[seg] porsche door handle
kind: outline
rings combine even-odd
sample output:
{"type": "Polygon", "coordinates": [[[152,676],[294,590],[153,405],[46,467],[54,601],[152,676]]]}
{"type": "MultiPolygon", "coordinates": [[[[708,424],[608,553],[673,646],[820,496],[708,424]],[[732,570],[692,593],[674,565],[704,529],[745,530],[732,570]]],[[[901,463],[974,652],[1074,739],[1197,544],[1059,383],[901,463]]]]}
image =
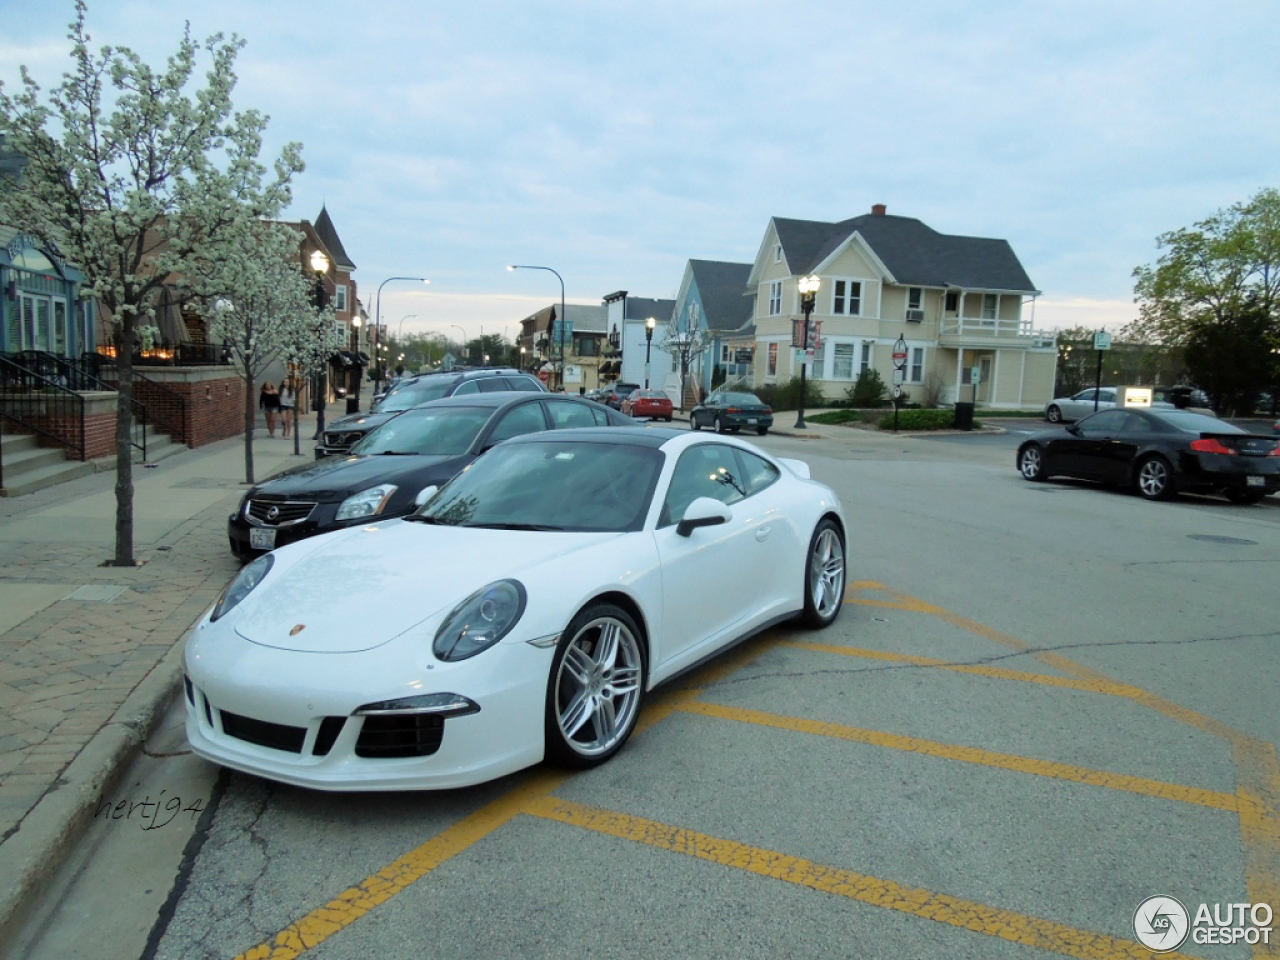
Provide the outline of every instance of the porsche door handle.
{"type": "Polygon", "coordinates": [[[771,532],[771,525],[766,524],[757,528],[754,535],[757,541],[765,541],[769,536],[771,532]]]}

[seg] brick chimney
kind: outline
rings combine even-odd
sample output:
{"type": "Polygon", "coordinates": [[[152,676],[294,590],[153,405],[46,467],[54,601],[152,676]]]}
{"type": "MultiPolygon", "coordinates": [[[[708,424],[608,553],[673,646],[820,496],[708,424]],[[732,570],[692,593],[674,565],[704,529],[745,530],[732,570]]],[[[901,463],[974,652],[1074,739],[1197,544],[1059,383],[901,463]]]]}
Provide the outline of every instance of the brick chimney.
{"type": "Polygon", "coordinates": [[[885,216],[887,209],[886,205],[882,203],[873,204],[871,212],[873,216],[885,216]]]}

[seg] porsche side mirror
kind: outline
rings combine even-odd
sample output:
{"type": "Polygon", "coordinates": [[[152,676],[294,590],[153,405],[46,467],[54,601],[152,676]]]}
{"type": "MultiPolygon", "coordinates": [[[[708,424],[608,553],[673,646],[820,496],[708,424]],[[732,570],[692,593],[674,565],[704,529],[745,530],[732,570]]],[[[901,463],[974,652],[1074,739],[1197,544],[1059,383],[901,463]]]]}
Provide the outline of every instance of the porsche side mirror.
{"type": "Polygon", "coordinates": [[[731,511],[723,502],[707,497],[699,497],[690,504],[676,528],[677,535],[687,537],[697,528],[724,524],[730,521],[732,517],[731,511]]]}
{"type": "Polygon", "coordinates": [[[1080,429],[1077,425],[1073,424],[1066,427],[1066,431],[1074,436],[1080,436],[1080,429]]]}

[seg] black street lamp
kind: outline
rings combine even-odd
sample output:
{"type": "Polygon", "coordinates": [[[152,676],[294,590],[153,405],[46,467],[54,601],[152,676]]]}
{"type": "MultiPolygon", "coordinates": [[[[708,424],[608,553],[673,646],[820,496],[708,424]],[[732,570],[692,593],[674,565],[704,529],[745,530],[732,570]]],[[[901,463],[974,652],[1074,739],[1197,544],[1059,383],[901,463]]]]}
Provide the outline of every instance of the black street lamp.
{"type": "Polygon", "coordinates": [[[654,330],[656,326],[656,318],[650,316],[645,320],[646,348],[645,381],[644,385],[646,390],[650,388],[650,370],[651,344],[654,330]]]}
{"type": "Polygon", "coordinates": [[[553,273],[559,281],[561,289],[561,309],[559,317],[560,324],[558,333],[560,365],[560,377],[559,386],[564,387],[565,343],[564,337],[566,321],[565,314],[565,290],[563,278],[557,271],[549,267],[532,265],[509,265],[506,270],[512,271],[519,269],[530,269],[541,270],[553,273]]]}
{"type": "Polygon", "coordinates": [[[817,292],[820,286],[820,280],[815,274],[799,278],[798,287],[801,297],[801,306],[803,313],[803,333],[801,347],[801,385],[796,428],[805,428],[804,412],[806,393],[806,372],[807,354],[809,347],[809,320],[814,307],[817,292]]]}
{"type": "MultiPolygon", "coordinates": [[[[324,328],[324,319],[318,315],[327,304],[327,293],[324,286],[324,278],[328,271],[329,261],[326,255],[320,250],[314,250],[310,256],[310,264],[315,274],[315,286],[313,292],[314,305],[317,311],[317,336],[318,344],[323,342],[324,328]]],[[[313,376],[313,406],[317,414],[317,425],[314,440],[321,440],[325,423],[325,403],[327,388],[325,368],[328,360],[321,357],[319,349],[314,360],[316,367],[313,376]]],[[[297,423],[294,427],[296,433],[297,423]]]]}

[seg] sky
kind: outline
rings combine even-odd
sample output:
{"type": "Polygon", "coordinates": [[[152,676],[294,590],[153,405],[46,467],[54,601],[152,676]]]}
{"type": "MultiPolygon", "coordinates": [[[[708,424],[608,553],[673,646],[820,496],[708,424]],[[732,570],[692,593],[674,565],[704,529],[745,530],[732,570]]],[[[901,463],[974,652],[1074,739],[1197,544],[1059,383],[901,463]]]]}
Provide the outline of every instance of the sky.
{"type": "MultiPolygon", "coordinates": [[[[508,263],[548,266],[562,276],[568,302],[597,304],[610,292],[674,299],[688,259],[753,262],[771,216],[837,222],[885,203],[890,214],[914,217],[941,233],[1007,239],[1041,294],[1033,306],[1036,328],[1121,327],[1136,316],[1132,272],[1160,256],[1155,239],[1280,184],[1280,56],[1275,55],[1272,0],[1070,0],[893,0],[737,0],[506,2],[278,0],[88,0],[91,45],[129,46],[157,69],[175,49],[188,22],[193,38],[235,33],[247,42],[236,63],[235,106],[270,115],[262,157],[271,161],[287,141],[301,141],[307,169],[295,179],[287,220],[312,219],[326,206],[352,261],[362,302],[393,331],[517,335],[521,318],[560,299],[560,283],[549,271],[506,271],[508,263]],[[425,277],[429,285],[389,278],[425,277]]],[[[47,91],[70,67],[72,0],[0,0],[0,82],[15,93],[21,63],[47,91]]]]}

